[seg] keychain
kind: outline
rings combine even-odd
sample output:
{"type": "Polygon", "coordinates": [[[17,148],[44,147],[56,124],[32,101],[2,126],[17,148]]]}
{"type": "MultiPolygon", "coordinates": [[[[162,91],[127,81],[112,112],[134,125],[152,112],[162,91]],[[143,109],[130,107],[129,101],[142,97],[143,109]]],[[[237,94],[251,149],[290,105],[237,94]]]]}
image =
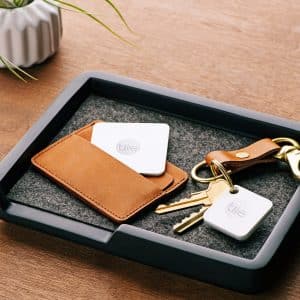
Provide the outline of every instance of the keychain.
{"type": "Polygon", "coordinates": [[[194,180],[203,183],[208,183],[222,177],[222,173],[209,178],[200,177],[198,174],[199,170],[204,167],[210,166],[212,160],[218,160],[224,167],[226,171],[230,175],[257,164],[276,162],[277,159],[288,163],[295,178],[300,180],[300,145],[296,140],[285,137],[281,137],[273,139],[264,138],[244,148],[238,150],[230,151],[219,150],[208,153],[203,161],[194,166],[191,172],[191,175],[194,180]],[[278,145],[280,144],[285,144],[282,146],[278,145]]]}
{"type": "Polygon", "coordinates": [[[197,211],[184,218],[178,223],[173,226],[174,233],[183,233],[188,229],[203,221],[211,227],[239,240],[244,240],[248,238],[271,210],[273,205],[271,201],[238,185],[233,185],[230,175],[257,164],[274,162],[280,160],[288,163],[295,177],[300,180],[300,144],[292,138],[279,137],[272,140],[268,138],[262,139],[244,148],[233,151],[214,151],[209,153],[204,160],[194,166],[191,172],[192,179],[202,183],[209,183],[208,189],[191,194],[191,196],[169,204],[162,204],[157,207],[155,211],[158,214],[163,214],[196,206],[201,206],[197,211]],[[199,177],[197,172],[205,166],[209,166],[213,176],[208,178],[199,177]],[[282,147],[278,144],[284,144],[282,147]]]}
{"type": "Polygon", "coordinates": [[[157,206],[156,213],[161,214],[198,205],[202,207],[197,211],[192,213],[173,226],[174,233],[183,233],[188,229],[204,220],[204,222],[213,228],[239,240],[245,240],[250,236],[261,222],[268,214],[271,210],[273,205],[271,201],[238,185],[233,185],[232,181],[228,173],[219,161],[213,159],[211,168],[213,175],[217,176],[217,169],[224,179],[220,178],[210,183],[208,189],[194,194],[189,198],[185,198],[179,201],[167,205],[163,204],[157,206]]]}

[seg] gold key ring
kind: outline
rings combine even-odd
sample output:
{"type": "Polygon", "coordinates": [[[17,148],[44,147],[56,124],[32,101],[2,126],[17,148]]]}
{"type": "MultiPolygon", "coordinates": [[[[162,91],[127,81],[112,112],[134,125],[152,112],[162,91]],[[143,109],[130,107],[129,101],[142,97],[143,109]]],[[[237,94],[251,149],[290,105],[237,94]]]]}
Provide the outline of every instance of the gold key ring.
{"type": "Polygon", "coordinates": [[[285,143],[291,144],[289,145],[285,145],[281,146],[280,150],[274,155],[274,158],[284,161],[287,161],[286,154],[291,151],[294,150],[300,150],[300,144],[295,140],[291,138],[284,137],[280,137],[272,139],[272,141],[278,144],[285,143]]]}
{"type": "MultiPolygon", "coordinates": [[[[209,183],[218,179],[222,178],[223,176],[222,174],[214,176],[215,177],[210,177],[204,178],[197,175],[197,174],[199,170],[200,169],[207,165],[206,161],[204,160],[194,166],[191,171],[191,176],[195,181],[203,183],[209,183]]],[[[226,172],[228,175],[231,174],[231,170],[226,171],[226,172]]],[[[222,164],[223,169],[225,170],[225,169],[222,164]]],[[[215,175],[214,172],[213,174],[215,175]]]]}
{"type": "Polygon", "coordinates": [[[280,149],[273,157],[277,159],[288,163],[295,177],[300,180],[300,144],[296,141],[294,139],[282,137],[277,138],[273,139],[273,142],[278,143],[288,143],[291,145],[283,145],[280,149]]]}
{"type": "Polygon", "coordinates": [[[295,147],[299,149],[300,148],[300,144],[295,140],[291,138],[285,137],[280,137],[272,139],[272,141],[278,144],[283,143],[288,143],[295,147]]]}
{"type": "Polygon", "coordinates": [[[210,167],[212,172],[215,177],[219,176],[216,171],[216,167],[220,172],[221,173],[220,176],[222,177],[226,180],[230,187],[230,191],[231,193],[235,193],[237,190],[234,185],[231,178],[226,170],[222,164],[217,160],[213,160],[211,161],[211,165],[210,167]]]}

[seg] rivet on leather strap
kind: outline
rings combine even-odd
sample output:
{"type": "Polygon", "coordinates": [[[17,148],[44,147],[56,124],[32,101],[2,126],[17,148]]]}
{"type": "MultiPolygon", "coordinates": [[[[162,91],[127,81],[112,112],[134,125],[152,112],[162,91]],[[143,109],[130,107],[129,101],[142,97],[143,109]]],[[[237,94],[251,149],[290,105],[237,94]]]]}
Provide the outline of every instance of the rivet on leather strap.
{"type": "Polygon", "coordinates": [[[227,170],[231,170],[233,174],[234,173],[254,165],[262,163],[267,163],[277,161],[272,155],[280,150],[280,146],[269,138],[264,138],[244,148],[232,151],[227,151],[221,150],[217,151],[213,151],[207,154],[205,158],[207,165],[210,166],[212,160],[216,160],[223,164],[223,165],[227,170]]]}

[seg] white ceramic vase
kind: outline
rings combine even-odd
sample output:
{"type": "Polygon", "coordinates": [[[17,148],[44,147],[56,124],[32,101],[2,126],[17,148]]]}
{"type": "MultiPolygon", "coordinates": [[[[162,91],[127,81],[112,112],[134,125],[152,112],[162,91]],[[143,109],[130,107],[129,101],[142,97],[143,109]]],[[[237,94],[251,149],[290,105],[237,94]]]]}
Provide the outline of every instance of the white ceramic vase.
{"type": "MultiPolygon", "coordinates": [[[[50,4],[49,4],[42,0],[34,0],[33,2],[23,7],[12,9],[0,9],[0,55],[2,55],[16,65],[22,67],[28,67],[42,62],[54,54],[58,50],[62,34],[62,28],[61,13],[59,8],[50,4]]],[[[0,63],[0,67],[4,67],[3,64],[0,63]]]]}

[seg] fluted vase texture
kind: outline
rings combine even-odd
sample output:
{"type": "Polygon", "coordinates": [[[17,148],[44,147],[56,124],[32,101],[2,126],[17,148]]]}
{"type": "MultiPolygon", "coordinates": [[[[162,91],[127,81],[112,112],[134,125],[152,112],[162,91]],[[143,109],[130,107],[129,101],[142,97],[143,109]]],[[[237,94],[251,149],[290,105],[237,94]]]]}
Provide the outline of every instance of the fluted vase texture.
{"type": "MultiPolygon", "coordinates": [[[[53,5],[49,4],[42,0],[34,0],[33,2],[23,7],[12,9],[0,9],[0,54],[19,67],[28,67],[42,62],[57,52],[60,42],[62,34],[62,28],[61,13],[59,8],[53,5]]],[[[0,63],[0,67],[4,67],[3,64],[0,63]]]]}

